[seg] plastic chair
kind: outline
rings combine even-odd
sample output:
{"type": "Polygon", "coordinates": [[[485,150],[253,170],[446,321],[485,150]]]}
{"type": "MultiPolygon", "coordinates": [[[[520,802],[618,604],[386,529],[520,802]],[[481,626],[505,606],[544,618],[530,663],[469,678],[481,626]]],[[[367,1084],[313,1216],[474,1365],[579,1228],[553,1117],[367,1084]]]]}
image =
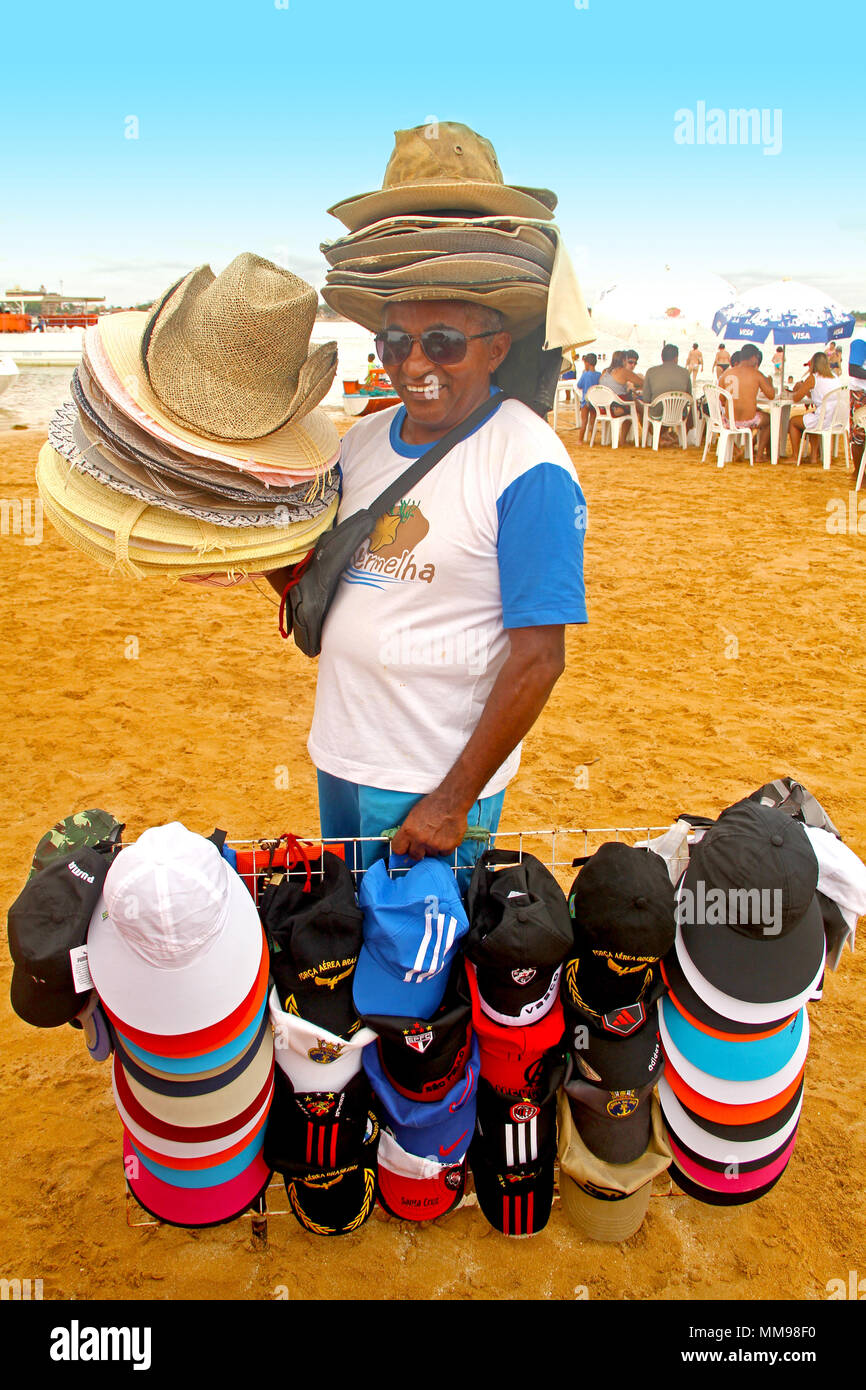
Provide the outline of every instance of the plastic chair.
{"type": "Polygon", "coordinates": [[[625,402],[609,388],[597,385],[588,389],[586,396],[587,403],[592,406],[595,412],[589,443],[591,448],[594,442],[596,430],[601,424],[601,439],[604,444],[608,431],[612,448],[618,448],[620,435],[623,427],[632,426],[635,445],[640,446],[640,430],[638,417],[634,403],[625,402]],[[629,413],[619,416],[610,415],[611,404],[630,405],[629,413]]]}
{"type": "Polygon", "coordinates": [[[849,399],[847,385],[828,391],[819,405],[815,426],[802,432],[796,463],[800,465],[807,435],[821,435],[822,466],[826,470],[830,469],[832,448],[834,457],[840,435],[843,442],[846,464],[846,468],[850,468],[849,437],[849,399]]]}
{"type": "MultiPolygon", "coordinates": [[[[857,427],[866,429],[866,405],[856,408],[853,414],[853,422],[857,427]]],[[[855,486],[855,491],[859,491],[866,469],[866,448],[864,448],[855,486]]]]}
{"type": "Polygon", "coordinates": [[[577,388],[577,381],[576,377],[568,379],[559,378],[555,392],[553,407],[553,427],[555,431],[558,426],[558,413],[561,394],[563,403],[574,407],[574,427],[578,428],[580,424],[580,411],[581,407],[580,392],[577,388]],[[571,392],[571,400],[567,399],[571,392]]]}
{"type": "Polygon", "coordinates": [[[734,401],[731,393],[709,385],[704,392],[709,411],[706,436],[702,460],[706,459],[707,452],[712,440],[713,434],[718,434],[717,457],[717,467],[724,467],[729,441],[745,436],[747,442],[750,467],[754,462],[751,427],[731,425],[727,421],[735,421],[734,401]],[[722,411],[722,404],[727,414],[727,419],[722,411]]]}
{"type": "Polygon", "coordinates": [[[653,433],[653,450],[658,451],[660,435],[663,428],[668,428],[676,431],[683,449],[687,448],[687,427],[684,411],[687,407],[690,412],[693,402],[692,396],[684,392],[665,392],[656,397],[644,413],[642,446],[646,448],[650,425],[653,433]],[[658,405],[662,405],[662,416],[658,419],[650,416],[650,410],[658,405]]]}

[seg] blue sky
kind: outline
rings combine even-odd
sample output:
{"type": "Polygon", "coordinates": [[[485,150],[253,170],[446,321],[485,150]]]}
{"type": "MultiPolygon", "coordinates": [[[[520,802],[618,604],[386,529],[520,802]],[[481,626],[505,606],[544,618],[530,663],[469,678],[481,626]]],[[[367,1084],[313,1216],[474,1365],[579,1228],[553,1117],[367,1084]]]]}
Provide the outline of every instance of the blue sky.
{"type": "Polygon", "coordinates": [[[46,0],[5,14],[4,111],[19,116],[4,149],[4,194],[0,222],[0,291],[15,283],[62,285],[67,293],[104,293],[111,304],[148,300],[197,263],[210,262],[217,270],[242,249],[254,250],[321,284],[325,270],[318,243],[341,233],[325,208],[341,198],[379,186],[397,128],[418,125],[431,116],[465,122],[494,141],[506,181],[552,187],[559,194],[558,218],[589,298],[622,274],[668,263],[714,269],[740,288],[784,275],[818,285],[850,307],[866,308],[866,200],[857,130],[864,117],[864,88],[856,59],[845,82],[838,81],[847,23],[836,38],[821,32],[820,10],[796,0],[782,8],[736,0],[715,7],[670,0],[655,6],[630,0],[514,0],[378,6],[337,0],[150,0],[146,6],[46,0]],[[765,110],[782,142],[778,154],[765,154],[761,144],[676,143],[677,112],[696,112],[704,108],[765,110]]]}

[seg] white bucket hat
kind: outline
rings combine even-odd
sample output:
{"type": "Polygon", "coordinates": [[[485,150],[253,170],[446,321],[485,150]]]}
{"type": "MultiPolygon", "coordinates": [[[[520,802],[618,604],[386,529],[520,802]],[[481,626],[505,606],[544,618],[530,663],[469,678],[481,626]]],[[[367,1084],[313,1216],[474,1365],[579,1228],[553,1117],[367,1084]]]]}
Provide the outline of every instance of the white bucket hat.
{"type": "Polygon", "coordinates": [[[260,968],[264,938],[256,909],[247,888],[211,842],[176,822],[148,830],[115,857],[104,882],[103,896],[92,917],[88,938],[88,961],[96,989],[113,1015],[131,1028],[158,1035],[185,1034],[213,1026],[231,1014],[250,993],[260,968]]]}

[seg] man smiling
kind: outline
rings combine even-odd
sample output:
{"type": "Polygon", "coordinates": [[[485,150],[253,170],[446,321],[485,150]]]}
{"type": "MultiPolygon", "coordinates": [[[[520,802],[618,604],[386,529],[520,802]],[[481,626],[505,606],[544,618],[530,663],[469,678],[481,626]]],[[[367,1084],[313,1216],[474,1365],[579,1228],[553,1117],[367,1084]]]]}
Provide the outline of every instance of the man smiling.
{"type": "MultiPolygon", "coordinates": [[[[535,722],[564,666],[564,624],[586,622],[582,568],[585,504],[569,455],[549,425],[517,400],[504,399],[490,418],[450,451],[376,527],[345,573],[325,622],[309,751],[318,771],[321,830],[326,839],[378,835],[389,826],[400,825],[392,850],[417,857],[452,853],[462,842],[469,824],[497,828],[506,785],[518,768],[521,739],[535,722]]],[[[428,300],[388,304],[376,347],[403,405],[360,421],[343,440],[341,519],[370,504],[406,467],[491,395],[491,377],[507,354],[511,341],[501,314],[466,301],[428,300]]],[[[476,851],[464,845],[459,860],[470,863],[476,851]]],[[[365,861],[382,852],[373,845],[365,861]]]]}

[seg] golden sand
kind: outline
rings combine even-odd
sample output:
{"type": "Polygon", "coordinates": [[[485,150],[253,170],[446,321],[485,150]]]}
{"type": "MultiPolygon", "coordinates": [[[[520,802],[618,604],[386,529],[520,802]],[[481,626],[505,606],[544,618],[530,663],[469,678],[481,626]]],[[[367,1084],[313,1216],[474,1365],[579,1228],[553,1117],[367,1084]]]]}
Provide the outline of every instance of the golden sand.
{"type": "MultiPolygon", "coordinates": [[[[589,502],[586,575],[591,624],[568,630],[568,668],[525,746],[522,766],[506,797],[503,827],[667,825],[681,811],[711,814],[775,776],[792,774],[818,796],[854,850],[866,856],[866,761],[860,745],[866,690],[863,627],[864,536],[827,532],[827,503],[847,498],[852,482],[842,469],[702,465],[698,452],[587,449],[564,431],[589,502]]],[[[328,1242],[306,1234],[287,1216],[272,1216],[267,1250],[253,1248],[248,1219],[206,1232],[127,1227],[118,1121],[107,1066],[94,1064],[72,1029],[36,1030],[19,1021],[8,1004],[9,958],[0,952],[2,1276],[42,1278],[44,1298],[272,1298],[283,1285],[296,1298],[573,1298],[580,1287],[592,1298],[825,1299],[827,1281],[862,1265],[866,1242],[863,996],[866,973],[862,948],[827,978],[823,1002],[811,1008],[812,1039],[798,1144],[782,1182],[755,1206],[714,1210],[662,1186],[639,1233],[621,1247],[583,1242],[556,1206],[547,1229],[529,1241],[501,1237],[472,1206],[421,1229],[377,1215],[356,1235],[328,1242]]],[[[36,841],[53,821],[75,810],[102,805],[127,822],[130,834],[174,818],[207,835],[218,824],[235,837],[317,829],[314,773],[304,748],[313,702],[314,666],[277,635],[276,608],[251,589],[222,592],[112,578],[47,530],[40,545],[2,534],[6,780],[0,890],[4,911],[21,887],[36,841]]],[[[37,431],[0,437],[3,498],[33,498],[37,431]]]]}

